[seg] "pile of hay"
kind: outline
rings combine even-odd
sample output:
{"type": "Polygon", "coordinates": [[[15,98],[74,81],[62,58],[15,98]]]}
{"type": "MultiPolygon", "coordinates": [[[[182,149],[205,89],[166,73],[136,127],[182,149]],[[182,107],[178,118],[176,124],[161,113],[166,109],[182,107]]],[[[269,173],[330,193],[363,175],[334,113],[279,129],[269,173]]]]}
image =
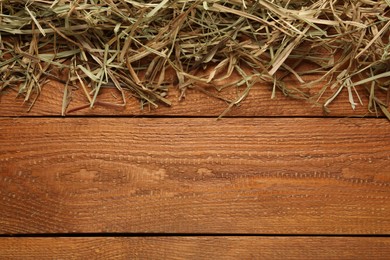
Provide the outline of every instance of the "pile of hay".
{"type": "Polygon", "coordinates": [[[184,96],[186,89],[196,86],[212,87],[220,90],[230,86],[242,86],[244,95],[231,102],[231,106],[239,103],[257,81],[264,82],[292,97],[303,98],[327,107],[342,90],[348,91],[352,109],[359,102],[361,94],[369,95],[368,109],[375,112],[378,107],[390,118],[387,108],[389,95],[390,71],[390,0],[375,1],[371,0],[229,0],[179,1],[169,0],[155,1],[105,0],[0,0],[0,91],[6,88],[14,89],[27,100],[34,102],[45,83],[50,80],[58,80],[65,84],[63,111],[64,115],[74,88],[80,88],[85,92],[86,100],[92,108],[102,87],[113,86],[121,93],[125,105],[127,90],[143,102],[156,106],[160,103],[171,104],[166,95],[169,88],[173,86],[178,87],[184,96]],[[290,87],[283,82],[286,77],[294,77],[301,86],[290,87]],[[238,81],[221,84],[233,74],[241,76],[238,81]],[[317,81],[305,82],[305,76],[311,74],[316,75],[317,81]],[[302,64],[311,64],[313,69],[307,70],[300,69],[302,64]],[[321,89],[311,90],[319,83],[323,84],[321,89]],[[173,79],[166,76],[168,72],[174,75],[173,79]]]}

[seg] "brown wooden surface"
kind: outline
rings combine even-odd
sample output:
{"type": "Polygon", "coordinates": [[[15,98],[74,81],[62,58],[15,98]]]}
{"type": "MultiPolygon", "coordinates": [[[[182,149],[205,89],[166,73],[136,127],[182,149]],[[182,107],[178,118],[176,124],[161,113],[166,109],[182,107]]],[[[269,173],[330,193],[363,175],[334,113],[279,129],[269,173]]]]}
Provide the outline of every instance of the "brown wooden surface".
{"type": "Polygon", "coordinates": [[[297,118],[261,119],[225,119],[221,120],[194,118],[163,119],[101,118],[29,118],[13,119],[1,118],[0,126],[0,233],[129,232],[286,234],[390,234],[390,125],[386,119],[301,119],[297,118]]]}
{"type": "Polygon", "coordinates": [[[23,259],[29,258],[40,259],[78,259],[82,258],[93,259],[214,259],[323,259],[387,259],[390,254],[390,238],[365,238],[313,237],[171,237],[125,238],[120,238],[0,238],[0,258],[23,259]]]}
{"type": "MultiPolygon", "coordinates": [[[[240,103],[239,107],[234,107],[225,115],[238,117],[243,116],[270,116],[275,117],[296,116],[357,117],[366,116],[376,117],[375,113],[367,113],[368,100],[364,91],[360,91],[363,105],[357,105],[356,109],[352,110],[348,97],[347,91],[343,91],[329,107],[331,113],[325,114],[321,106],[316,106],[306,101],[286,97],[279,91],[276,92],[276,99],[271,99],[271,90],[270,86],[258,84],[251,89],[250,93],[246,99],[240,103]]],[[[186,116],[219,116],[228,106],[228,102],[211,97],[199,91],[193,90],[188,90],[185,100],[179,101],[180,92],[172,87],[168,97],[172,102],[171,108],[162,104],[156,109],[152,107],[145,107],[142,111],[138,101],[134,98],[128,98],[126,108],[121,107],[115,108],[108,106],[97,105],[92,109],[86,108],[68,113],[69,116],[76,115],[91,115],[122,116],[131,115],[186,116]]],[[[50,83],[44,87],[37,101],[29,113],[28,110],[32,102],[24,102],[23,96],[16,98],[16,93],[10,90],[0,94],[0,116],[60,116],[63,96],[63,86],[59,83],[50,83]]],[[[112,89],[103,89],[101,94],[98,98],[99,101],[108,102],[114,104],[121,104],[120,95],[118,92],[112,89]]],[[[69,111],[87,104],[84,94],[81,90],[73,91],[72,100],[68,109],[69,111]]],[[[219,95],[232,100],[236,100],[241,94],[244,89],[242,88],[237,91],[235,88],[231,88],[219,95]]]]}
{"type": "MultiPolygon", "coordinates": [[[[27,112],[30,105],[10,89],[0,93],[0,235],[6,236],[18,234],[22,237],[0,237],[0,259],[122,258],[173,259],[387,259],[390,254],[390,238],[375,235],[390,235],[390,123],[384,119],[348,119],[344,117],[377,116],[367,113],[368,100],[364,92],[359,91],[364,104],[351,109],[346,91],[342,92],[329,107],[331,113],[325,115],[322,108],[303,101],[285,97],[278,91],[275,99],[271,101],[271,86],[255,85],[246,99],[226,114],[235,118],[220,120],[201,118],[219,116],[228,106],[227,102],[210,97],[196,90],[188,90],[185,101],[178,101],[179,92],[172,87],[168,97],[172,102],[172,108],[160,104],[158,109],[146,107],[141,111],[139,102],[129,96],[126,108],[114,108],[98,104],[92,109],[85,108],[67,114],[82,117],[60,119],[64,85],[53,82],[45,86],[32,111],[27,112]],[[206,234],[248,234],[256,236],[202,236],[206,234]],[[145,237],[122,237],[115,234],[143,233],[145,237]],[[158,118],[114,118],[117,116],[158,116],[158,118]],[[170,236],[154,236],[155,233],[170,233],[170,236]],[[175,234],[192,234],[196,236],[175,236],[175,234]],[[106,118],[84,117],[96,115],[106,118]],[[71,237],[60,237],[64,232],[71,237]]],[[[98,102],[121,103],[119,94],[112,89],[103,89],[98,102]]],[[[68,111],[86,105],[86,99],[80,89],[72,92],[72,100],[68,111]]],[[[231,100],[237,99],[244,89],[231,88],[220,95],[231,100]]]]}

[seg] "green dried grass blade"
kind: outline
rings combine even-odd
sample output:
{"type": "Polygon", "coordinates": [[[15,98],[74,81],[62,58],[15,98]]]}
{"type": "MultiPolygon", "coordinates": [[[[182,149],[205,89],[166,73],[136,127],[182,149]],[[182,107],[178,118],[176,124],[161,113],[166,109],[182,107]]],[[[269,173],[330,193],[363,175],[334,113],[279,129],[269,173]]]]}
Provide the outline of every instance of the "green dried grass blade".
{"type": "Polygon", "coordinates": [[[388,109],[389,108],[387,108],[383,105],[382,104],[378,104],[381,110],[388,120],[390,121],[390,113],[388,109]]]}

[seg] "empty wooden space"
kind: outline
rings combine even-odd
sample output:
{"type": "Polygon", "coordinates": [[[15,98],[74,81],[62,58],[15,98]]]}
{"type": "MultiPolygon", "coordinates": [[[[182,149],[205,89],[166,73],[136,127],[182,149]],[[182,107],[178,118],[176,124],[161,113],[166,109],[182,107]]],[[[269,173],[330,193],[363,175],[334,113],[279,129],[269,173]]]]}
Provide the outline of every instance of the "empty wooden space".
{"type": "Polygon", "coordinates": [[[390,232],[390,220],[389,193],[390,125],[386,120],[364,119],[226,119],[219,121],[212,119],[187,119],[76,118],[54,119],[29,118],[15,119],[0,119],[1,139],[3,154],[0,160],[2,175],[0,181],[3,210],[0,228],[1,233],[136,232],[196,233],[301,234],[382,234],[390,232]]]}
{"type": "Polygon", "coordinates": [[[390,252],[390,241],[386,238],[342,238],[330,237],[324,238],[308,237],[166,237],[130,238],[119,237],[115,238],[6,238],[1,240],[0,249],[4,258],[25,259],[29,257],[43,259],[68,259],[72,251],[72,258],[105,259],[181,259],[298,259],[356,259],[356,255],[361,259],[387,259],[390,252]]]}
{"type": "MultiPolygon", "coordinates": [[[[141,111],[132,98],[127,107],[119,110],[103,106],[76,111],[68,117],[61,118],[61,85],[44,90],[30,113],[26,112],[27,105],[10,93],[0,97],[0,257],[24,258],[29,257],[57,259],[69,257],[118,258],[224,258],[333,259],[337,258],[348,259],[361,258],[386,259],[390,253],[390,165],[390,123],[384,118],[350,118],[363,116],[367,110],[363,106],[354,111],[341,99],[331,107],[332,114],[324,115],[321,108],[312,108],[311,104],[280,96],[275,100],[270,100],[270,91],[266,88],[255,88],[242,105],[228,113],[232,118],[215,119],[227,106],[224,101],[213,99],[195,91],[190,91],[185,102],[174,101],[172,108],[163,107],[141,111]]],[[[81,95],[75,92],[73,108],[84,104],[81,95]]],[[[113,97],[109,90],[102,94],[102,99],[113,97]]]]}

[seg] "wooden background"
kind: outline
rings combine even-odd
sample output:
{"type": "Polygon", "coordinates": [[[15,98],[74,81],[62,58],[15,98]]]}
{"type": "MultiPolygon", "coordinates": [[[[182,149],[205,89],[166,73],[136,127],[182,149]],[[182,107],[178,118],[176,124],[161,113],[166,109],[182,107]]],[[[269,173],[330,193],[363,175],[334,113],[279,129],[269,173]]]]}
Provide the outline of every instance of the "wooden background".
{"type": "MultiPolygon", "coordinates": [[[[385,118],[367,114],[367,100],[363,99],[365,105],[352,110],[343,92],[330,107],[331,114],[325,115],[320,107],[314,107],[306,102],[288,99],[279,93],[274,101],[270,99],[270,89],[262,85],[255,86],[240,107],[234,108],[221,120],[215,119],[228,105],[223,101],[211,98],[197,91],[189,91],[185,101],[178,102],[178,91],[170,91],[169,96],[173,103],[172,108],[164,107],[140,111],[138,101],[130,98],[125,109],[99,105],[92,109],[80,109],[61,118],[62,86],[55,82],[44,87],[42,94],[30,112],[26,112],[30,105],[10,90],[0,96],[0,258],[24,259],[28,257],[53,259],[64,258],[138,258],[211,259],[216,258],[271,259],[388,259],[390,252],[390,179],[390,124],[385,118]]],[[[85,99],[80,91],[74,91],[70,110],[85,105],[85,99]]],[[[102,101],[116,100],[112,90],[105,90],[98,100],[102,101]]]]}

